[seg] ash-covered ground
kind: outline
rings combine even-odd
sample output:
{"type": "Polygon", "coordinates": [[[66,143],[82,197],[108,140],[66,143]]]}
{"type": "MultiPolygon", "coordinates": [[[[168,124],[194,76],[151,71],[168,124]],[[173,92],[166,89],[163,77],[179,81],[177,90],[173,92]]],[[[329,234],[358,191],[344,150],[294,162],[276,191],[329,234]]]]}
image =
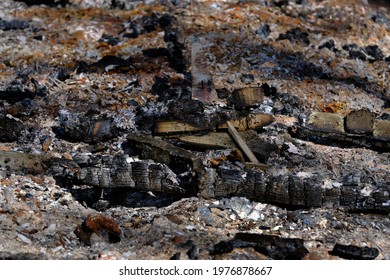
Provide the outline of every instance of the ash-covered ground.
{"type": "Polygon", "coordinates": [[[31,0],[17,1],[3,0],[0,4],[0,259],[373,259],[390,259],[390,91],[389,87],[390,59],[390,22],[388,1],[353,0],[251,1],[219,1],[31,0]]]}

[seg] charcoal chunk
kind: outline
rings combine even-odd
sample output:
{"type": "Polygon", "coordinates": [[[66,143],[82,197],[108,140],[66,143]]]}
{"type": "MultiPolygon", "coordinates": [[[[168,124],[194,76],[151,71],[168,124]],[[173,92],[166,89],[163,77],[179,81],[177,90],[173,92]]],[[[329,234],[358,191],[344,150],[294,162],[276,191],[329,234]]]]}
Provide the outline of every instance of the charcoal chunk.
{"type": "Polygon", "coordinates": [[[271,32],[270,28],[268,24],[265,24],[261,26],[256,30],[256,35],[263,39],[265,39],[269,36],[271,32]]]}
{"type": "Polygon", "coordinates": [[[104,42],[110,45],[115,46],[120,42],[119,38],[105,34],[104,33],[99,41],[104,42]]]}
{"type": "Polygon", "coordinates": [[[10,21],[4,20],[0,20],[0,30],[4,30],[5,31],[10,30],[25,29],[29,27],[30,25],[27,21],[21,20],[8,20],[10,21]]]}
{"type": "Polygon", "coordinates": [[[164,28],[167,27],[173,22],[174,18],[174,17],[168,14],[163,14],[159,19],[158,21],[160,26],[162,27],[160,28],[164,28]]]}
{"type": "Polygon", "coordinates": [[[366,51],[362,48],[355,44],[348,44],[350,45],[345,45],[344,44],[343,49],[349,52],[349,58],[352,59],[359,59],[364,61],[367,60],[367,56],[366,51]]]}
{"type": "Polygon", "coordinates": [[[0,260],[47,260],[48,258],[47,256],[43,254],[25,253],[16,253],[4,252],[0,252],[0,260]]]}
{"type": "Polygon", "coordinates": [[[304,243],[302,239],[294,238],[282,238],[278,236],[248,233],[240,232],[235,235],[234,239],[227,241],[222,241],[216,244],[213,248],[210,254],[214,255],[226,253],[231,252],[235,248],[239,248],[252,247],[258,252],[268,256],[272,259],[281,260],[288,260],[301,259],[310,252],[305,248],[304,243]]]}
{"type": "Polygon", "coordinates": [[[280,34],[277,40],[282,40],[286,39],[294,43],[303,43],[304,45],[308,45],[310,44],[310,40],[308,39],[308,35],[310,35],[306,32],[303,32],[300,28],[296,27],[288,31],[284,34],[280,34]]]}
{"type": "Polygon", "coordinates": [[[366,247],[360,247],[352,245],[344,245],[337,243],[336,243],[332,251],[328,252],[331,254],[345,259],[362,260],[372,260],[376,258],[379,254],[379,250],[375,248],[364,246],[366,247]]]}
{"type": "Polygon", "coordinates": [[[234,249],[233,242],[229,241],[222,241],[218,243],[217,243],[210,252],[211,255],[217,255],[231,252],[234,249]]]}
{"type": "Polygon", "coordinates": [[[19,121],[9,117],[0,115],[0,142],[8,142],[17,141],[21,133],[24,129],[25,127],[23,123],[19,121]]]}
{"type": "Polygon", "coordinates": [[[181,253],[179,252],[175,253],[171,258],[170,256],[170,260],[180,260],[181,253]]]}
{"type": "Polygon", "coordinates": [[[369,45],[365,47],[365,49],[366,53],[374,59],[371,60],[382,60],[384,57],[382,52],[380,48],[376,45],[369,45]]]}
{"type": "Polygon", "coordinates": [[[335,46],[335,43],[333,39],[331,39],[325,42],[317,48],[321,49],[326,48],[334,52],[337,50],[335,46]]]}
{"type": "Polygon", "coordinates": [[[188,255],[189,259],[194,260],[198,259],[199,252],[199,248],[195,243],[187,252],[187,257],[188,255]]]}

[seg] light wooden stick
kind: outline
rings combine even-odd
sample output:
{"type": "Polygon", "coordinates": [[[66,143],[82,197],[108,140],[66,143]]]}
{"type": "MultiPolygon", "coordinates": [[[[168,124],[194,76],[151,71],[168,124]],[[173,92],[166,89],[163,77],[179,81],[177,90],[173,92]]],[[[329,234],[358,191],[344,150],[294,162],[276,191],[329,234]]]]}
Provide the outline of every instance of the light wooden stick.
{"type": "Polygon", "coordinates": [[[227,120],[228,130],[228,131],[231,136],[238,146],[244,153],[250,161],[250,162],[255,163],[259,163],[259,162],[244,140],[243,139],[239,134],[233,125],[228,121],[227,120]]]}

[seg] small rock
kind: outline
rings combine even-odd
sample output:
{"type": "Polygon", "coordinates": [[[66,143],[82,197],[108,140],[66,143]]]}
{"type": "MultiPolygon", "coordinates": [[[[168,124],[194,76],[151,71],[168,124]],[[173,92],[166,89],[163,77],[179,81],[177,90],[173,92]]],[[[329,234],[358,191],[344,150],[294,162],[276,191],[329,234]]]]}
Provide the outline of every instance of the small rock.
{"type": "Polygon", "coordinates": [[[366,53],[374,59],[372,60],[382,60],[384,57],[382,52],[377,45],[369,45],[365,47],[365,49],[366,53]]]}
{"type": "Polygon", "coordinates": [[[235,83],[235,79],[234,78],[230,76],[229,78],[228,76],[227,82],[230,84],[234,84],[235,83]]]}
{"type": "Polygon", "coordinates": [[[5,31],[10,30],[25,29],[29,27],[30,26],[28,22],[27,21],[19,20],[9,20],[11,21],[4,20],[0,20],[0,30],[4,30],[5,31]]]}
{"type": "Polygon", "coordinates": [[[16,233],[17,237],[23,242],[27,244],[32,244],[32,241],[30,239],[23,235],[18,233],[16,233]]]}
{"type": "Polygon", "coordinates": [[[335,46],[335,43],[333,39],[331,39],[327,41],[322,44],[317,48],[321,49],[326,48],[330,50],[331,51],[335,52],[337,50],[335,46]]]}
{"type": "Polygon", "coordinates": [[[201,216],[206,224],[206,225],[211,226],[215,225],[215,222],[212,216],[212,214],[209,207],[201,207],[198,211],[200,216],[201,216]]]}
{"type": "Polygon", "coordinates": [[[241,77],[241,81],[244,83],[252,83],[254,80],[254,75],[252,74],[243,74],[241,77]]]}
{"type": "Polygon", "coordinates": [[[364,61],[367,60],[367,55],[364,49],[355,44],[348,44],[350,45],[345,45],[344,44],[343,49],[349,52],[349,58],[352,59],[359,59],[364,61]]]}

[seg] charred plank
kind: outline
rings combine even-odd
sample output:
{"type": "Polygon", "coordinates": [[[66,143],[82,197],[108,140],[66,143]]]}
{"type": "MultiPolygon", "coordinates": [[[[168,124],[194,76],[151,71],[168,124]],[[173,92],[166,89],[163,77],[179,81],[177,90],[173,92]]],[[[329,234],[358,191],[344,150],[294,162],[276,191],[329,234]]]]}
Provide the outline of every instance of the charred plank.
{"type": "Polygon", "coordinates": [[[310,252],[305,248],[304,244],[304,240],[297,238],[282,238],[278,236],[271,235],[255,234],[242,232],[238,232],[234,238],[228,241],[222,241],[215,245],[210,253],[213,255],[221,254],[231,252],[235,248],[240,248],[253,247],[256,251],[265,255],[273,259],[282,260],[286,260],[301,259],[310,252]]]}
{"type": "Polygon", "coordinates": [[[188,186],[187,191],[197,193],[198,187],[202,185],[205,173],[204,167],[201,159],[189,151],[158,139],[145,135],[128,134],[126,145],[131,149],[133,153],[144,159],[151,159],[156,162],[165,164],[174,172],[178,174],[182,185],[184,184],[188,186]]]}
{"type": "Polygon", "coordinates": [[[302,126],[298,126],[294,129],[291,129],[290,132],[291,136],[301,139],[310,141],[321,144],[350,148],[355,147],[364,147],[381,152],[390,152],[390,142],[386,140],[368,135],[354,134],[333,132],[323,131],[315,130],[317,129],[302,126]]]}

